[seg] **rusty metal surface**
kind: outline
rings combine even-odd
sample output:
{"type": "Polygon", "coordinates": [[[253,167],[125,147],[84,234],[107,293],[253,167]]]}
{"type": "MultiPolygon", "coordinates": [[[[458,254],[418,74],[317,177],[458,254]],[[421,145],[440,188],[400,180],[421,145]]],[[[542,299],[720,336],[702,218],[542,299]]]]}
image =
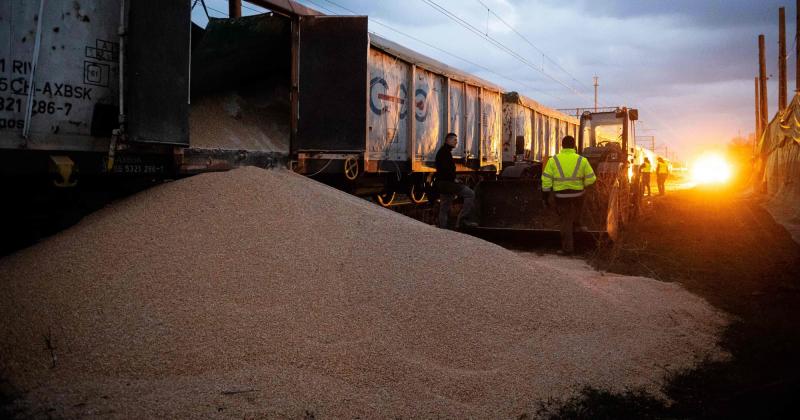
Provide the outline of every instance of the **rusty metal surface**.
{"type": "Polygon", "coordinates": [[[292,150],[365,150],[367,121],[367,64],[368,46],[367,17],[341,17],[323,16],[319,17],[304,17],[300,18],[299,73],[299,115],[297,139],[292,144],[292,150]]]}
{"type": "Polygon", "coordinates": [[[178,173],[186,175],[206,172],[225,171],[238,167],[245,166],[255,166],[263,168],[272,168],[285,165],[288,160],[287,155],[283,153],[267,152],[258,152],[239,150],[201,149],[188,148],[182,150],[177,159],[178,169],[178,173]]]}
{"type": "Polygon", "coordinates": [[[127,39],[126,102],[129,140],[139,142],[189,145],[189,112],[190,0],[164,2],[157,0],[136,0],[130,4],[127,39]]]}

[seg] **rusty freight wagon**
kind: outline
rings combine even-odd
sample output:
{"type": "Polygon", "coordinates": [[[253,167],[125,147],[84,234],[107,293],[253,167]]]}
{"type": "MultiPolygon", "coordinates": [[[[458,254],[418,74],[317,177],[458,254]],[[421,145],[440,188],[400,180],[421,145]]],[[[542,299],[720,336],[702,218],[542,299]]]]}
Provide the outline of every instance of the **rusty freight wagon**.
{"type": "Polygon", "coordinates": [[[560,151],[560,141],[566,134],[578,139],[578,119],[542,105],[534,100],[514,92],[508,92],[503,95],[503,167],[502,176],[507,178],[534,177],[541,175],[541,169],[546,160],[560,151]]]}
{"type": "Polygon", "coordinates": [[[355,194],[376,196],[380,204],[389,205],[397,193],[406,193],[414,203],[425,200],[424,190],[430,185],[436,152],[447,132],[457,132],[460,145],[453,151],[459,176],[470,185],[497,174],[502,166],[502,88],[368,32],[367,16],[329,16],[288,1],[253,1],[278,12],[235,19],[212,19],[202,39],[201,52],[194,52],[195,61],[201,53],[207,64],[201,67],[193,64],[193,85],[213,85],[218,92],[233,88],[239,97],[244,92],[263,92],[263,96],[286,98],[284,103],[273,99],[274,106],[262,117],[287,127],[291,168],[297,172],[334,185],[355,194]],[[195,79],[206,79],[214,83],[195,83],[195,79]]]}
{"type": "Polygon", "coordinates": [[[459,144],[453,151],[458,173],[469,186],[486,177],[494,177],[502,166],[502,88],[424,56],[366,31],[366,19],[306,16],[300,19],[299,117],[297,136],[292,142],[293,153],[297,158],[295,171],[332,180],[358,194],[375,194],[382,205],[389,205],[397,193],[405,193],[414,202],[423,202],[425,189],[430,185],[436,153],[448,131],[459,135],[459,144]],[[317,86],[313,100],[302,92],[305,86],[317,86]],[[314,112],[313,119],[303,116],[311,112],[305,108],[337,110],[333,112],[314,112]],[[302,35],[305,27],[314,28],[315,38],[302,35]],[[351,52],[346,63],[342,63],[341,49],[351,52]],[[337,35],[344,26],[350,36],[337,35]],[[349,96],[343,97],[337,92],[347,92],[349,96]]]}

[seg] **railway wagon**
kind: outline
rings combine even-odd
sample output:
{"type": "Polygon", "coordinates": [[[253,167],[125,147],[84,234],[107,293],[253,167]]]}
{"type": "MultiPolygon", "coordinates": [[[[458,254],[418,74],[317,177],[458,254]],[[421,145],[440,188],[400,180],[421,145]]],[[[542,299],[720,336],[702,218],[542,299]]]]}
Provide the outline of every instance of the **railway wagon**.
{"type": "Polygon", "coordinates": [[[502,176],[507,178],[534,177],[541,175],[541,169],[548,158],[560,152],[560,141],[566,134],[578,139],[579,119],[566,115],[558,111],[544,106],[535,101],[516,92],[508,92],[503,94],[503,165],[502,176]]]}
{"type": "MultiPolygon", "coordinates": [[[[342,181],[357,194],[377,194],[379,204],[389,205],[397,193],[406,193],[413,202],[423,202],[426,189],[430,187],[436,153],[448,131],[459,135],[459,143],[453,151],[458,173],[469,186],[486,177],[493,177],[500,171],[502,164],[502,88],[498,86],[448,66],[374,34],[368,34],[364,25],[358,39],[368,38],[368,43],[356,45],[357,57],[351,62],[355,68],[340,72],[327,71],[316,72],[300,67],[301,113],[304,105],[302,89],[304,77],[314,79],[317,86],[348,85],[343,90],[353,94],[347,101],[351,115],[348,122],[332,114],[316,113],[318,127],[340,127],[349,123],[348,135],[325,138],[325,132],[310,138],[302,116],[293,152],[297,159],[296,171],[308,175],[333,177],[342,181]]],[[[324,60],[325,51],[336,51],[341,48],[340,42],[351,42],[337,38],[335,45],[324,45],[330,42],[330,35],[311,40],[301,36],[300,51],[306,50],[314,56],[313,68],[328,69],[335,67],[326,62],[342,60],[337,54],[324,60]]],[[[346,22],[350,18],[306,16],[301,19],[301,32],[305,24],[323,33],[322,27],[336,27],[335,21],[346,22]]],[[[313,106],[335,107],[333,103],[323,104],[336,98],[317,98],[313,106]]]]}
{"type": "Polygon", "coordinates": [[[0,3],[0,173],[7,185],[27,184],[30,190],[37,190],[40,181],[63,188],[78,186],[97,177],[108,179],[123,177],[173,177],[205,171],[222,170],[241,164],[271,166],[285,160],[288,153],[288,121],[283,125],[251,123],[251,119],[269,109],[270,97],[253,106],[247,99],[207,89],[206,86],[229,86],[222,82],[233,78],[208,70],[214,64],[215,28],[224,24],[212,25],[206,30],[191,27],[191,5],[189,0],[165,2],[154,0],[52,0],[42,1],[8,0],[0,3]]]}
{"type": "Polygon", "coordinates": [[[502,88],[368,33],[366,16],[326,16],[291,1],[256,1],[274,12],[237,19],[211,19],[205,30],[190,23],[190,1],[160,2],[153,0],[66,0],[36,1],[10,0],[0,5],[0,93],[4,93],[0,122],[0,169],[3,178],[28,181],[41,178],[60,187],[71,187],[92,176],[172,177],[212,170],[225,170],[241,164],[271,166],[290,159],[296,172],[334,181],[354,193],[361,194],[406,192],[416,201],[423,200],[423,187],[430,182],[435,154],[447,131],[459,133],[461,145],[453,152],[459,162],[458,171],[470,184],[501,169],[502,88]]]}
{"type": "MultiPolygon", "coordinates": [[[[191,1],[125,0],[6,0],[0,2],[0,183],[5,201],[0,211],[1,253],[7,243],[25,243],[75,222],[82,214],[102,206],[106,201],[163,180],[208,171],[226,170],[239,165],[273,166],[285,164],[289,156],[288,94],[238,95],[234,88],[253,73],[239,70],[231,76],[232,52],[214,50],[226,36],[226,22],[217,22],[205,30],[191,26],[191,1]],[[228,73],[213,70],[220,55],[228,58],[228,73]],[[207,88],[213,86],[226,87],[222,92],[207,88]]],[[[260,45],[262,68],[289,67],[289,59],[270,60],[270,49],[260,45]]],[[[268,91],[278,84],[268,80],[264,83],[268,91]]]]}

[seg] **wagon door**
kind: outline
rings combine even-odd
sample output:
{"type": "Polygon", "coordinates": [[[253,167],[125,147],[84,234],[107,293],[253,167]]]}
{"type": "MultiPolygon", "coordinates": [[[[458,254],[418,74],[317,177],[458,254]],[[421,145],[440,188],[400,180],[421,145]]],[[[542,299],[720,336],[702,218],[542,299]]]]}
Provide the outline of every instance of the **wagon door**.
{"type": "MultiPolygon", "coordinates": [[[[129,140],[152,143],[163,143],[189,146],[189,71],[190,49],[190,1],[180,1],[138,0],[130,3],[128,22],[129,31],[125,46],[127,51],[126,80],[126,100],[129,140]]],[[[87,69],[87,78],[91,78],[92,72],[87,69]]],[[[96,64],[98,69],[102,69],[101,64],[96,64]]]]}
{"type": "Polygon", "coordinates": [[[369,44],[366,17],[312,16],[301,16],[299,27],[299,113],[297,137],[292,150],[364,151],[366,147],[368,100],[368,56],[369,44]]]}

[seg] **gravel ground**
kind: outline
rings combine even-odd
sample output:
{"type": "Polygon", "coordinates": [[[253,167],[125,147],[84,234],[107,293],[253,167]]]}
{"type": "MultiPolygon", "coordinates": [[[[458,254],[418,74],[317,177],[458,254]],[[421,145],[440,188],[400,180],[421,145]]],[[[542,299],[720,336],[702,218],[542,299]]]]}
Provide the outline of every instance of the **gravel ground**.
{"type": "Polygon", "coordinates": [[[17,409],[32,416],[81,417],[367,417],[447,417],[508,418],[536,412],[540,401],[573,397],[586,385],[619,392],[640,387],[658,395],[666,375],[686,369],[705,359],[722,360],[728,356],[716,343],[729,318],[675,283],[593,272],[582,262],[515,253],[473,237],[429,226],[287,171],[244,168],[225,173],[206,174],[163,185],[128,198],[85,218],[81,223],[41,243],[0,260],[0,370],[18,394],[17,409]]]}

